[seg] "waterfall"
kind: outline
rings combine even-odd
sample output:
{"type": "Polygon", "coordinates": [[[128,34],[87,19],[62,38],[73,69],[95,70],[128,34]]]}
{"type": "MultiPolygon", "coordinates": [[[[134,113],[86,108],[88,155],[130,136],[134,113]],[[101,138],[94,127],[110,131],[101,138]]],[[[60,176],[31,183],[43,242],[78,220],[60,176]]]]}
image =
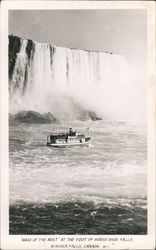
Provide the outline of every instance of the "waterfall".
{"type": "Polygon", "coordinates": [[[80,105],[84,108],[96,112],[102,116],[114,116],[115,119],[125,115],[127,111],[125,109],[131,106],[131,88],[129,67],[123,56],[115,54],[103,52],[89,51],[59,47],[44,43],[39,43],[35,41],[21,39],[13,36],[10,41],[9,51],[10,55],[15,48],[15,43],[17,39],[20,39],[20,45],[19,52],[15,54],[15,63],[13,66],[13,72],[10,77],[9,90],[10,113],[16,113],[23,110],[34,110],[41,113],[46,112],[50,112],[58,116],[60,115],[67,116],[71,114],[76,116],[76,112],[74,108],[74,102],[80,105]]]}
{"type": "Polygon", "coordinates": [[[26,52],[27,40],[21,40],[20,43],[20,52],[16,54],[17,58],[16,59],[15,65],[12,78],[11,83],[9,86],[10,94],[10,98],[11,106],[13,103],[13,108],[19,107],[22,106],[22,97],[24,93],[24,89],[26,88],[26,81],[25,77],[27,69],[27,56],[26,52]]]}

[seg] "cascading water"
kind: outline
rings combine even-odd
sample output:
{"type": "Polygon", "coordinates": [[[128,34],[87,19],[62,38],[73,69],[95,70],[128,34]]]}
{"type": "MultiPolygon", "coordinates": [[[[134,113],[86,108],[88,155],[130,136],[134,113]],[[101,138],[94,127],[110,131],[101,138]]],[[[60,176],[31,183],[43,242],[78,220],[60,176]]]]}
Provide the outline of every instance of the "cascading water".
{"type": "MultiPolygon", "coordinates": [[[[69,114],[74,114],[76,116],[73,103],[78,103],[84,108],[95,112],[102,116],[108,117],[119,118],[125,117],[128,112],[127,111],[131,106],[131,98],[132,88],[130,82],[130,77],[128,65],[123,56],[114,54],[65,48],[58,47],[43,43],[39,43],[34,41],[20,39],[20,45],[19,52],[15,54],[15,63],[12,74],[10,77],[10,113],[16,113],[23,110],[34,110],[41,113],[51,111],[55,116],[60,116],[64,114],[69,118],[69,114]],[[123,104],[127,110],[123,109],[123,104]]],[[[13,45],[18,38],[12,37],[13,45]]]]}
{"type": "Polygon", "coordinates": [[[10,86],[10,93],[11,103],[13,103],[15,110],[19,105],[19,107],[22,106],[22,97],[24,94],[24,90],[26,87],[26,79],[25,79],[27,68],[27,56],[26,52],[27,40],[21,40],[20,48],[20,52],[16,54],[17,58],[16,57],[16,62],[14,68],[13,74],[10,86]]]}
{"type": "Polygon", "coordinates": [[[146,129],[139,125],[105,119],[108,117],[114,120],[133,117],[137,107],[133,90],[135,84],[131,82],[128,65],[122,56],[108,53],[85,51],[58,47],[10,36],[9,41],[9,68],[10,114],[25,110],[37,111],[37,119],[31,116],[36,112],[23,112],[9,117],[9,198],[10,202],[9,221],[9,234],[59,235],[63,234],[92,235],[119,234],[117,235],[147,234],[147,176],[146,172],[147,148],[146,129]],[[81,133],[88,134],[92,139],[90,147],[52,148],[46,146],[47,132],[58,132],[67,131],[68,125],[81,133]],[[78,121],[80,115],[89,111],[105,118],[95,122],[88,119],[81,119],[86,122],[78,121]],[[46,116],[38,113],[50,112],[62,122],[44,122],[46,116]],[[21,116],[23,120],[17,119],[21,116]],[[43,118],[42,123],[40,117],[43,118]]]}

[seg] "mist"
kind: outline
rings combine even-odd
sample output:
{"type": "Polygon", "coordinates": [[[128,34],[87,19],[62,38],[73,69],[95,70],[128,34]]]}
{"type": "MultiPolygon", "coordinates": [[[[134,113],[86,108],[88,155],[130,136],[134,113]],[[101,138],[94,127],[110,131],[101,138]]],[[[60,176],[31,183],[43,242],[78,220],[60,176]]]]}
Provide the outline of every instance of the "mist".
{"type": "Polygon", "coordinates": [[[16,60],[12,76],[10,80],[10,113],[14,114],[20,111],[27,110],[33,110],[41,113],[50,112],[60,119],[66,119],[68,120],[77,119],[80,112],[84,110],[94,111],[98,115],[104,119],[113,120],[126,121],[134,123],[145,123],[146,105],[145,97],[146,85],[146,80],[141,71],[139,65],[133,64],[129,64],[123,56],[116,54],[81,50],[58,47],[44,43],[39,43],[31,40],[31,48],[28,55],[28,46],[30,49],[30,41],[26,40],[20,39],[20,46],[19,51],[16,55],[16,60]]]}

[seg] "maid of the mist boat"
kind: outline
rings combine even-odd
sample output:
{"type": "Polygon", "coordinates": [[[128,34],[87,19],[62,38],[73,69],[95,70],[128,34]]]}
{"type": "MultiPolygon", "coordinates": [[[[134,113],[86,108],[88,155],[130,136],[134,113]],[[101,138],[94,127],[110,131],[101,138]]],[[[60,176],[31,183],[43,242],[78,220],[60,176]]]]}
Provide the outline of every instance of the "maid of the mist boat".
{"type": "Polygon", "coordinates": [[[53,147],[57,147],[59,148],[64,147],[81,146],[88,146],[91,139],[91,137],[85,137],[85,135],[84,134],[80,134],[75,131],[71,130],[73,129],[71,128],[70,127],[69,132],[65,133],[49,133],[48,137],[47,138],[47,146],[53,147]]]}

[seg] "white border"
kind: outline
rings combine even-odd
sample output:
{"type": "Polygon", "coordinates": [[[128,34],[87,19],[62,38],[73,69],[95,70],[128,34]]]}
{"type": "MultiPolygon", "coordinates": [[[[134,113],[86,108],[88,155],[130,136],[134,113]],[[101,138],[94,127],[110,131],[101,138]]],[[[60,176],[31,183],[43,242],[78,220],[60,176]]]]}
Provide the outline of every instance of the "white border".
{"type": "MultiPolygon", "coordinates": [[[[46,242],[38,243],[25,243],[21,242],[21,236],[13,236],[9,235],[9,228],[8,224],[9,218],[9,210],[8,201],[9,187],[8,148],[8,73],[8,10],[13,9],[34,9],[38,10],[43,9],[106,9],[147,9],[148,17],[148,48],[147,52],[148,64],[148,84],[147,88],[148,104],[147,116],[148,124],[148,199],[148,235],[142,236],[135,235],[135,236],[130,235],[125,238],[133,238],[133,242],[119,243],[115,244],[112,246],[107,243],[108,249],[155,249],[155,137],[155,127],[156,123],[155,104],[155,1],[86,1],[33,1],[5,1],[1,3],[1,50],[0,48],[1,56],[1,129],[1,203],[1,249],[51,249],[50,244],[46,242]]],[[[37,236],[36,237],[47,238],[51,236],[37,236]]],[[[115,238],[120,238],[123,236],[114,235],[115,238]]],[[[36,238],[34,234],[32,238],[36,238]]],[[[109,234],[104,237],[109,237],[109,234]]],[[[84,236],[86,237],[92,237],[91,236],[84,236]]]]}

